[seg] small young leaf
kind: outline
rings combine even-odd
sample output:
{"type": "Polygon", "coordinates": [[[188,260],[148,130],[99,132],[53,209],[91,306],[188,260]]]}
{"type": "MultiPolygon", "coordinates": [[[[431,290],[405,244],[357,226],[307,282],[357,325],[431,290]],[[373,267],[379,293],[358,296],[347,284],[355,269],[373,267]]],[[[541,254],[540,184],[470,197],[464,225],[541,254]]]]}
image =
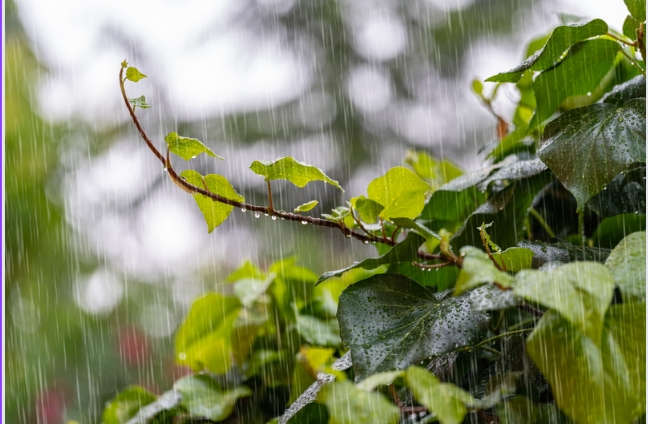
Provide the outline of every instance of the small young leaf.
{"type": "Polygon", "coordinates": [[[255,161],[249,166],[252,171],[268,180],[286,179],[298,187],[302,188],[312,181],[323,181],[343,191],[344,191],[337,181],[333,180],[324,174],[322,170],[313,166],[297,161],[291,157],[286,157],[271,161],[255,161]]]}
{"type": "Polygon", "coordinates": [[[361,220],[367,223],[372,224],[376,222],[380,214],[385,207],[373,200],[369,199],[364,196],[359,196],[359,197],[351,199],[351,203],[359,215],[361,220]]]}
{"type": "Polygon", "coordinates": [[[524,269],[528,269],[532,267],[532,261],[534,254],[530,249],[519,247],[512,247],[500,252],[495,252],[492,254],[496,262],[507,271],[512,272],[517,272],[524,269]]]}
{"type": "Polygon", "coordinates": [[[308,202],[301,205],[294,209],[294,213],[304,212],[312,210],[315,206],[317,206],[319,202],[317,200],[313,200],[313,201],[308,202]]]}
{"type": "Polygon", "coordinates": [[[502,286],[507,287],[511,285],[514,281],[513,277],[499,270],[482,250],[472,246],[464,246],[460,252],[463,257],[463,261],[461,270],[455,286],[454,294],[459,295],[468,290],[484,283],[497,283],[502,286]]]}
{"type": "Polygon", "coordinates": [[[124,60],[121,64],[122,68],[127,68],[128,66],[128,64],[126,60],[124,60]]]}
{"type": "MultiPolygon", "coordinates": [[[[142,79],[147,77],[147,76],[141,73],[137,68],[133,67],[128,67],[126,73],[126,79],[136,83],[137,82],[142,79]]],[[[125,62],[121,64],[123,65],[125,62]]]]}
{"type": "Polygon", "coordinates": [[[150,107],[151,106],[147,103],[144,95],[141,96],[137,98],[129,98],[129,103],[133,104],[133,108],[138,107],[145,109],[150,107]]]}
{"type": "Polygon", "coordinates": [[[218,383],[208,375],[193,375],[182,378],[174,384],[174,389],[181,393],[183,398],[182,403],[190,414],[199,417],[205,417],[213,421],[221,421],[230,416],[238,399],[242,397],[250,396],[252,392],[247,386],[240,386],[230,390],[222,390],[218,383]]]}
{"type": "Polygon", "coordinates": [[[639,22],[645,22],[646,18],[646,0],[624,0],[625,3],[629,11],[633,18],[634,18],[639,22]]]}
{"type": "Polygon", "coordinates": [[[418,176],[430,185],[430,190],[434,191],[463,174],[463,172],[453,163],[447,159],[439,160],[422,151],[408,150],[403,162],[411,167],[418,176]]]}
{"type": "Polygon", "coordinates": [[[135,416],[140,409],[156,400],[156,396],[139,386],[131,386],[121,392],[113,399],[108,403],[103,413],[103,422],[106,424],[126,424],[131,418],[135,416]]]}
{"type": "Polygon", "coordinates": [[[475,94],[482,99],[484,99],[483,92],[483,87],[484,89],[483,83],[478,79],[476,78],[472,80],[472,89],[475,94]]]}
{"type": "Polygon", "coordinates": [[[176,132],[170,132],[165,138],[170,151],[185,160],[189,160],[201,153],[205,153],[210,156],[223,160],[222,157],[215,154],[201,142],[199,140],[192,138],[179,136],[176,132]]]}
{"type": "Polygon", "coordinates": [[[623,302],[646,302],[646,232],[641,231],[633,233],[624,238],[613,250],[604,265],[610,270],[616,284],[621,292],[623,302]]]}
{"type": "Polygon", "coordinates": [[[417,217],[423,209],[426,195],[429,189],[428,184],[423,181],[412,171],[404,167],[394,167],[381,177],[373,180],[368,187],[368,198],[378,203],[384,207],[379,216],[384,219],[399,218],[408,218],[413,219],[417,217]]]}

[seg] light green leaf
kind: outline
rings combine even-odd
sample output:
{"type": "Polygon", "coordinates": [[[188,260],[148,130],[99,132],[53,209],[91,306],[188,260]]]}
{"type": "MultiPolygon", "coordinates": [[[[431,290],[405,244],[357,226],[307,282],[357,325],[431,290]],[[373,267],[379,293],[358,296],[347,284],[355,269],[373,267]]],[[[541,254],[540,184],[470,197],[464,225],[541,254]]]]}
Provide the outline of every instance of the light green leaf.
{"type": "Polygon", "coordinates": [[[380,214],[384,208],[384,206],[373,200],[369,199],[364,196],[360,196],[356,198],[352,198],[350,202],[359,215],[361,220],[367,223],[371,224],[376,223],[380,214]]]}
{"type": "Polygon", "coordinates": [[[547,311],[527,340],[527,352],[549,382],[558,406],[578,424],[629,423],[645,414],[646,410],[646,308],[645,303],[625,303],[611,306],[607,312],[600,337],[592,339],[554,311],[547,311]]]}
{"type": "Polygon", "coordinates": [[[399,409],[386,399],[380,393],[372,392],[367,392],[359,389],[349,382],[344,381],[325,385],[319,395],[318,400],[326,405],[329,413],[329,424],[395,424],[398,422],[400,415],[399,409]]]}
{"type": "Polygon", "coordinates": [[[296,313],[296,328],[299,334],[310,344],[320,346],[339,346],[341,342],[338,323],[335,319],[324,320],[310,315],[296,313]]]}
{"type": "Polygon", "coordinates": [[[179,136],[176,132],[170,132],[165,138],[170,151],[185,160],[189,160],[195,157],[201,153],[205,153],[210,156],[223,160],[223,158],[215,154],[201,142],[199,140],[192,138],[179,136]]]}
{"type": "Polygon", "coordinates": [[[459,295],[468,290],[485,283],[496,283],[502,286],[507,287],[513,283],[513,277],[504,272],[500,271],[493,263],[485,252],[473,246],[465,246],[460,250],[463,260],[462,267],[455,285],[454,295],[459,295]]]}
{"type": "Polygon", "coordinates": [[[362,381],[356,385],[357,388],[366,391],[372,391],[379,386],[384,385],[389,385],[393,383],[396,379],[403,376],[405,372],[402,370],[395,371],[388,371],[374,374],[362,381]]]}
{"type": "Polygon", "coordinates": [[[515,275],[514,293],[528,301],[540,304],[556,311],[569,321],[579,331],[584,333],[593,340],[599,340],[605,313],[613,297],[614,285],[614,279],[606,267],[596,262],[577,262],[564,265],[547,272],[532,270],[524,270],[515,275]]]}
{"type": "Polygon", "coordinates": [[[137,98],[129,98],[129,104],[130,102],[133,106],[133,110],[137,107],[139,107],[143,109],[149,108],[150,106],[146,101],[145,96],[143,95],[137,98]]]}
{"type": "Polygon", "coordinates": [[[405,377],[408,385],[417,401],[429,409],[429,411],[436,414],[438,421],[442,424],[461,424],[467,412],[466,406],[474,404],[475,401],[469,393],[454,385],[449,383],[441,383],[438,378],[426,370],[420,367],[412,366],[407,369],[405,377]]]}
{"type": "Polygon", "coordinates": [[[227,283],[232,283],[244,278],[262,279],[266,279],[266,274],[257,267],[250,261],[248,260],[240,267],[229,275],[226,280],[227,283]]]}
{"type": "Polygon", "coordinates": [[[622,295],[623,302],[646,302],[646,233],[642,231],[633,233],[624,238],[613,250],[610,254],[605,263],[606,266],[610,271],[622,295]]]}
{"type": "Polygon", "coordinates": [[[271,161],[255,161],[249,166],[252,171],[268,180],[284,179],[289,181],[298,187],[302,188],[312,181],[323,181],[343,191],[344,191],[337,181],[333,180],[324,174],[322,170],[313,166],[297,161],[291,157],[286,157],[271,161]]]}
{"type": "Polygon", "coordinates": [[[500,252],[496,252],[492,254],[498,264],[507,271],[511,272],[515,272],[532,267],[533,252],[529,249],[521,247],[512,247],[500,252]]]}
{"type": "Polygon", "coordinates": [[[231,365],[232,349],[231,334],[236,320],[241,309],[241,304],[237,298],[226,296],[216,293],[210,293],[200,298],[194,302],[186,319],[176,335],[176,358],[178,363],[188,365],[195,371],[202,371],[206,369],[216,374],[223,374],[229,370],[231,365]]]}
{"type": "Polygon", "coordinates": [[[134,417],[141,408],[157,400],[156,396],[139,386],[130,386],[121,392],[107,404],[104,410],[102,419],[104,424],[124,424],[134,417]]]}
{"type": "Polygon", "coordinates": [[[624,21],[622,28],[623,35],[625,35],[628,39],[632,40],[636,39],[636,32],[639,27],[639,22],[629,14],[624,21]]]}
{"type": "MultiPolygon", "coordinates": [[[[128,67],[126,73],[126,79],[136,83],[140,80],[147,77],[147,76],[141,73],[137,68],[133,67],[128,67]]],[[[125,60],[122,64],[122,67],[125,62],[125,60]]]]}
{"type": "Polygon", "coordinates": [[[378,203],[384,207],[379,216],[384,219],[399,218],[408,218],[413,219],[417,217],[423,209],[426,195],[429,189],[428,185],[412,171],[403,167],[394,167],[381,177],[373,180],[368,187],[368,198],[378,203]]]}
{"type": "MultiPolygon", "coordinates": [[[[217,202],[201,194],[192,194],[195,200],[204,217],[207,224],[209,233],[225,221],[235,206],[233,206],[217,202]]],[[[244,198],[237,193],[231,185],[224,177],[214,174],[209,174],[204,177],[204,182],[207,186],[208,191],[234,201],[243,202],[244,198]]],[[[193,170],[186,170],[179,175],[189,183],[204,189],[203,178],[198,172],[193,170]]]]}
{"type": "Polygon", "coordinates": [[[252,392],[247,386],[240,386],[230,390],[222,390],[218,383],[214,379],[207,375],[195,375],[183,378],[177,381],[174,385],[174,389],[180,392],[183,397],[182,403],[190,414],[200,417],[205,417],[213,421],[221,421],[230,416],[238,399],[242,397],[250,396],[252,392]]]}
{"type": "Polygon", "coordinates": [[[629,11],[633,18],[640,22],[644,22],[646,19],[646,0],[624,0],[625,3],[629,11]]]}
{"type": "Polygon", "coordinates": [[[544,143],[538,151],[539,157],[555,174],[576,199],[579,211],[583,210],[588,200],[601,191],[621,172],[629,170],[637,163],[646,163],[646,107],[645,98],[635,98],[621,106],[608,103],[602,103],[568,111],[547,125],[543,135],[544,143]],[[587,154],[574,154],[574,152],[587,152],[587,154]]]}
{"type": "Polygon", "coordinates": [[[419,234],[423,236],[427,240],[435,239],[436,240],[441,240],[441,236],[435,232],[429,229],[423,225],[411,219],[407,218],[393,218],[393,223],[400,227],[405,228],[411,229],[415,231],[419,234]]]}
{"type": "Polygon", "coordinates": [[[309,211],[319,204],[318,200],[314,200],[309,202],[308,202],[301,205],[294,209],[295,214],[296,213],[309,211]]]}
{"type": "Polygon", "coordinates": [[[274,279],[274,275],[271,275],[265,279],[249,278],[244,278],[240,279],[234,283],[234,293],[244,306],[248,307],[252,306],[255,301],[265,293],[274,279]]]}
{"type": "Polygon", "coordinates": [[[431,190],[433,191],[464,174],[454,163],[445,159],[439,160],[422,151],[408,150],[403,162],[411,167],[418,176],[429,184],[431,190]]]}

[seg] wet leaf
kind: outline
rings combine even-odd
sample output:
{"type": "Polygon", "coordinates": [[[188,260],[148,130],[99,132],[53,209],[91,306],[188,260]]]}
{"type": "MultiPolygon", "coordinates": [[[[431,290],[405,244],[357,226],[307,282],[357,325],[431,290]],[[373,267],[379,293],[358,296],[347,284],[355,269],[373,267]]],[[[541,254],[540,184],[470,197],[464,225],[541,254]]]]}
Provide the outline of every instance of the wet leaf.
{"type": "Polygon", "coordinates": [[[205,417],[213,421],[221,421],[230,416],[238,399],[242,397],[250,396],[252,392],[247,386],[240,386],[230,390],[222,390],[220,386],[214,379],[207,375],[197,375],[186,377],[178,380],[173,387],[183,395],[183,399],[182,403],[186,408],[189,413],[198,417],[205,417]]]}
{"type": "Polygon", "coordinates": [[[336,382],[331,384],[325,385],[318,397],[318,401],[324,403],[327,407],[330,418],[329,424],[395,424],[398,422],[400,415],[398,408],[378,393],[364,391],[357,388],[349,382],[336,382]]]}
{"type": "Polygon", "coordinates": [[[147,103],[144,95],[141,96],[137,98],[129,98],[129,103],[133,104],[133,108],[138,107],[145,109],[150,107],[151,106],[147,103]]]}
{"type": "Polygon", "coordinates": [[[507,271],[511,272],[515,272],[532,267],[533,252],[529,249],[520,247],[512,247],[500,252],[495,252],[492,254],[498,264],[507,271]]]}
{"type": "Polygon", "coordinates": [[[480,190],[485,190],[493,182],[498,182],[502,185],[502,182],[511,181],[527,178],[540,174],[548,168],[540,159],[536,158],[537,159],[516,161],[499,169],[490,176],[477,185],[480,190]]]}
{"type": "MultiPolygon", "coordinates": [[[[617,54],[622,50],[618,42],[605,39],[596,39],[579,43],[572,47],[566,57],[556,66],[543,72],[535,78],[533,85],[537,106],[535,113],[529,127],[534,128],[542,123],[556,112],[563,101],[574,96],[585,96],[589,93],[594,93],[599,87],[603,79],[613,68],[617,54]],[[569,80],[569,85],[563,82],[569,80]]],[[[590,97],[591,101],[595,100],[595,97],[590,97]]]]}
{"type": "MultiPolygon", "coordinates": [[[[136,83],[142,79],[147,77],[147,76],[141,73],[137,68],[133,67],[128,67],[126,71],[126,79],[136,83]]],[[[122,64],[122,67],[125,62],[125,60],[122,64]]]]}
{"type": "Polygon", "coordinates": [[[484,202],[486,195],[477,186],[482,180],[486,178],[490,170],[486,169],[475,173],[462,175],[434,191],[421,213],[420,219],[429,220],[437,220],[455,222],[461,222],[480,205],[484,202]]]}
{"type": "MultiPolygon", "coordinates": [[[[233,206],[217,202],[201,194],[192,194],[192,195],[203,215],[208,226],[208,232],[210,233],[227,219],[234,207],[233,206]]],[[[231,200],[239,202],[243,202],[244,198],[238,194],[225,177],[214,174],[209,174],[204,177],[204,181],[209,191],[231,200]]],[[[204,188],[203,178],[198,172],[191,170],[186,170],[179,175],[188,182],[200,188],[204,188]]]]}
{"type": "Polygon", "coordinates": [[[384,207],[379,216],[384,219],[399,218],[407,218],[414,219],[420,214],[425,202],[425,196],[429,189],[428,185],[412,171],[403,167],[393,167],[384,175],[371,181],[368,187],[368,198],[376,202],[384,207]]]}
{"type": "Polygon", "coordinates": [[[104,410],[102,419],[104,424],[124,424],[134,417],[141,408],[155,401],[157,397],[140,386],[130,386],[121,392],[109,402],[104,410]]]}
{"type": "Polygon", "coordinates": [[[315,200],[308,202],[301,205],[295,208],[294,211],[296,213],[309,211],[319,204],[319,201],[315,200]]]}
{"type": "Polygon", "coordinates": [[[544,143],[538,152],[539,157],[557,176],[563,184],[575,197],[580,212],[588,200],[605,188],[618,173],[629,170],[638,163],[645,163],[646,149],[646,107],[645,98],[631,100],[621,107],[607,103],[594,105],[568,111],[547,125],[543,135],[544,143]],[[584,151],[588,154],[572,154],[576,151],[584,151]]]}
{"type": "Polygon", "coordinates": [[[515,295],[524,298],[528,301],[540,304],[556,311],[572,324],[575,328],[594,340],[599,340],[606,311],[612,299],[614,290],[614,279],[606,267],[596,262],[577,262],[560,266],[550,271],[522,270],[515,277],[515,284],[513,288],[515,295]]]}
{"type": "Polygon", "coordinates": [[[323,181],[343,191],[344,191],[337,181],[333,180],[324,174],[322,170],[313,166],[297,161],[291,157],[285,157],[272,161],[255,161],[250,165],[250,169],[258,175],[262,176],[267,180],[276,180],[281,179],[288,180],[296,186],[302,188],[312,181],[323,181]]]}
{"type": "Polygon", "coordinates": [[[646,302],[646,233],[642,231],[633,233],[624,238],[613,250],[605,263],[606,267],[610,270],[616,284],[621,292],[623,302],[646,302]]]}
{"type": "Polygon", "coordinates": [[[351,203],[359,215],[360,219],[366,223],[371,224],[377,222],[381,212],[384,208],[384,206],[375,201],[365,197],[366,196],[359,196],[359,197],[351,199],[351,203]]]}
{"type": "Polygon", "coordinates": [[[609,249],[614,248],[627,235],[634,232],[646,230],[646,214],[625,214],[617,215],[603,219],[596,229],[592,237],[594,245],[605,248],[609,254],[609,249]]]}
{"type": "Polygon", "coordinates": [[[639,22],[629,14],[624,21],[622,28],[622,32],[625,36],[631,40],[636,39],[636,32],[639,27],[639,22]]]}
{"type": "Polygon", "coordinates": [[[339,346],[341,341],[339,333],[339,327],[335,319],[324,320],[313,316],[301,314],[296,314],[296,328],[299,334],[309,343],[319,346],[339,346]]]}
{"type": "Polygon", "coordinates": [[[464,174],[454,163],[445,159],[439,160],[422,151],[408,150],[403,162],[411,167],[418,176],[429,184],[431,190],[433,191],[464,174]]]}
{"type": "Polygon", "coordinates": [[[426,227],[420,223],[408,218],[393,218],[392,222],[401,228],[405,228],[413,230],[424,237],[425,237],[426,241],[433,239],[437,240],[441,240],[440,235],[426,227]]]}
{"type": "Polygon", "coordinates": [[[461,269],[455,266],[446,266],[441,268],[431,269],[423,269],[410,263],[403,262],[390,265],[386,273],[389,274],[398,274],[403,275],[426,287],[433,288],[438,291],[443,291],[453,287],[461,269]]]}
{"type": "Polygon", "coordinates": [[[222,157],[215,154],[199,140],[192,138],[179,136],[176,132],[170,132],[165,138],[165,140],[171,153],[173,153],[185,160],[189,160],[194,158],[199,154],[204,153],[210,156],[223,160],[222,157]]]}
{"type": "Polygon", "coordinates": [[[326,272],[320,276],[315,285],[317,285],[332,277],[338,277],[350,270],[358,268],[362,268],[368,270],[374,269],[380,266],[394,263],[409,262],[416,260],[419,247],[425,242],[425,238],[415,232],[410,232],[404,240],[392,247],[384,254],[377,258],[369,258],[340,270],[326,272]]]}
{"type": "Polygon", "coordinates": [[[550,37],[542,50],[539,50],[520,65],[506,72],[491,77],[485,80],[488,82],[517,82],[525,70],[530,69],[536,71],[542,71],[548,69],[561,59],[562,55],[575,44],[593,37],[606,34],[608,30],[607,24],[600,19],[596,19],[582,25],[560,26],[554,29],[550,37]]]}
{"type": "Polygon", "coordinates": [[[466,291],[485,283],[496,283],[504,287],[510,286],[513,282],[513,277],[506,273],[499,270],[493,263],[486,253],[476,247],[470,246],[465,246],[460,251],[463,258],[462,268],[457,279],[454,294],[459,295],[466,291]]]}
{"type": "Polygon", "coordinates": [[[344,291],[339,300],[338,317],[343,344],[351,349],[356,380],[360,381],[378,372],[403,369],[412,364],[417,364],[429,358],[470,344],[483,330],[488,321],[488,315],[472,311],[467,296],[454,297],[450,296],[438,301],[434,293],[410,279],[400,275],[383,274],[374,276],[351,286],[344,291]]]}
{"type": "Polygon", "coordinates": [[[469,301],[471,306],[474,311],[486,311],[507,309],[521,303],[521,299],[515,296],[512,290],[503,290],[494,285],[483,285],[469,292],[469,301]]]}
{"type": "Polygon", "coordinates": [[[632,422],[646,413],[646,390],[645,386],[646,364],[646,312],[645,303],[625,303],[611,306],[606,315],[600,338],[592,339],[554,311],[546,312],[527,341],[527,349],[531,358],[549,382],[558,406],[579,424],[632,422]]]}
{"type": "Polygon", "coordinates": [[[614,86],[611,92],[607,93],[601,100],[601,102],[614,104],[618,106],[621,106],[630,100],[636,98],[646,98],[646,78],[642,75],[638,75],[630,80],[618,85],[614,86]]]}
{"type": "Polygon", "coordinates": [[[241,305],[238,299],[215,293],[210,293],[200,298],[194,302],[187,317],[176,335],[176,358],[178,363],[188,365],[195,371],[202,371],[206,369],[216,374],[222,374],[228,371],[231,365],[232,350],[231,335],[236,320],[241,309],[241,305]]]}
{"type": "Polygon", "coordinates": [[[458,387],[453,384],[447,383],[441,383],[437,377],[423,368],[415,366],[407,368],[405,377],[408,385],[417,401],[427,408],[430,412],[434,413],[441,424],[461,424],[467,412],[467,405],[471,405],[476,402],[469,393],[458,387]]]}
{"type": "Polygon", "coordinates": [[[606,260],[611,250],[601,248],[577,246],[569,243],[561,242],[554,243],[534,242],[523,240],[518,245],[533,251],[532,268],[539,268],[544,265],[551,262],[557,262],[568,263],[574,261],[596,261],[602,263],[606,260]]]}
{"type": "Polygon", "coordinates": [[[602,218],[611,217],[622,214],[645,214],[646,208],[646,169],[644,165],[627,172],[623,172],[615,176],[607,187],[589,200],[586,206],[596,212],[598,216],[602,218]]]}
{"type": "Polygon", "coordinates": [[[393,383],[396,379],[403,376],[405,372],[401,370],[396,371],[388,371],[380,373],[374,374],[356,385],[356,387],[362,390],[369,391],[373,391],[378,387],[384,385],[389,385],[393,383]]]}
{"type": "Polygon", "coordinates": [[[629,11],[633,18],[640,22],[644,22],[646,19],[646,0],[624,0],[625,3],[629,11]]]}

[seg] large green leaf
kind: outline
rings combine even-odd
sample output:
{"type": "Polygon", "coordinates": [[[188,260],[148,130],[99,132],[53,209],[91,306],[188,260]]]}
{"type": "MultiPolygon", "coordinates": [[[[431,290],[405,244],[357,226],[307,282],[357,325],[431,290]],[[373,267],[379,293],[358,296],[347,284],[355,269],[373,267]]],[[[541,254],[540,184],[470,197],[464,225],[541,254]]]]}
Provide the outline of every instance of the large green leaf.
{"type": "Polygon", "coordinates": [[[495,283],[507,287],[511,285],[514,281],[512,276],[499,270],[484,251],[472,246],[465,246],[460,251],[463,258],[462,267],[455,286],[454,294],[458,295],[472,288],[485,283],[495,283]]]}
{"type": "Polygon", "coordinates": [[[424,206],[425,196],[429,189],[429,185],[422,180],[412,171],[404,167],[393,167],[384,175],[371,181],[368,187],[368,198],[376,202],[384,207],[379,216],[384,219],[399,218],[407,218],[414,219],[420,214],[424,206]]]}
{"type": "Polygon", "coordinates": [[[281,179],[289,181],[298,187],[302,188],[312,181],[323,181],[343,191],[344,191],[337,181],[333,180],[324,174],[322,170],[313,166],[297,161],[291,157],[285,157],[272,161],[262,161],[256,160],[250,165],[250,169],[257,174],[264,177],[268,181],[281,179]]]}
{"type": "Polygon", "coordinates": [[[403,262],[410,262],[416,260],[419,247],[425,242],[425,237],[411,231],[404,240],[394,246],[384,254],[377,258],[369,258],[345,268],[339,270],[326,272],[320,276],[315,285],[317,285],[332,277],[338,277],[350,270],[358,268],[362,268],[368,270],[378,268],[379,266],[403,262]]]}
{"type": "Polygon", "coordinates": [[[531,242],[523,239],[518,246],[526,248],[533,252],[532,265],[533,268],[539,268],[544,265],[551,262],[558,262],[567,263],[575,261],[596,261],[604,263],[610,253],[610,249],[582,246],[578,246],[564,242],[551,243],[537,242],[531,242]]]}
{"type": "Polygon", "coordinates": [[[626,302],[646,302],[646,233],[642,231],[633,233],[624,238],[613,250],[605,263],[614,278],[616,284],[621,292],[623,301],[626,302]]]}
{"type": "Polygon", "coordinates": [[[646,0],[624,0],[625,3],[630,13],[637,21],[642,22],[646,20],[646,0]]]}
{"type": "Polygon", "coordinates": [[[594,340],[598,340],[602,329],[605,313],[612,299],[614,290],[614,279],[605,266],[596,262],[576,262],[560,266],[550,271],[522,270],[515,277],[514,293],[528,301],[540,304],[556,311],[571,323],[574,327],[594,340]]]}
{"type": "MultiPolygon", "coordinates": [[[[243,202],[244,198],[238,194],[225,177],[214,174],[210,174],[203,177],[197,172],[193,170],[186,170],[179,175],[186,180],[186,181],[198,187],[202,188],[206,185],[208,190],[213,193],[234,201],[243,202]]],[[[201,194],[193,194],[194,199],[202,213],[208,226],[208,232],[210,233],[227,219],[234,207],[233,206],[217,202],[201,194]]]]}
{"type": "Polygon", "coordinates": [[[344,290],[339,300],[338,317],[343,344],[350,347],[356,379],[362,380],[377,372],[401,369],[429,358],[470,344],[483,330],[488,322],[488,315],[472,311],[467,296],[447,297],[439,301],[433,292],[410,279],[401,275],[381,274],[355,284],[344,290]]]}
{"type": "Polygon", "coordinates": [[[603,328],[599,338],[592,339],[553,310],[546,312],[527,341],[527,349],[531,358],[549,382],[558,406],[579,424],[629,423],[646,413],[646,308],[645,303],[625,303],[611,306],[606,314],[603,328]]]}
{"type": "Polygon", "coordinates": [[[543,162],[554,172],[563,184],[576,198],[579,212],[583,209],[588,200],[605,188],[618,173],[631,169],[636,163],[645,163],[646,149],[646,106],[645,97],[631,100],[622,106],[606,103],[597,104],[568,111],[547,125],[543,135],[544,142],[538,153],[543,162]]]}
{"type": "Polygon", "coordinates": [[[231,365],[232,349],[231,334],[236,320],[241,309],[241,304],[237,298],[226,296],[216,293],[210,293],[196,300],[193,304],[186,319],[176,335],[176,359],[179,364],[186,364],[196,371],[202,371],[206,369],[217,374],[222,374],[228,371],[231,365]]]}
{"type": "Polygon", "coordinates": [[[121,392],[107,404],[104,410],[102,419],[104,424],[125,424],[143,407],[154,402],[158,398],[140,386],[131,386],[121,392]]]}
{"type": "Polygon", "coordinates": [[[614,86],[613,90],[605,95],[601,100],[601,102],[612,103],[620,106],[624,104],[628,101],[634,98],[639,98],[646,97],[646,78],[642,75],[638,75],[630,80],[618,85],[614,86]]]}
{"type": "Polygon", "coordinates": [[[375,392],[369,392],[359,389],[349,382],[344,382],[337,382],[324,386],[318,397],[318,401],[324,403],[327,407],[329,415],[329,424],[396,424],[400,417],[400,410],[380,394],[375,392]]]}
{"type": "Polygon", "coordinates": [[[527,178],[540,174],[548,168],[539,158],[530,160],[524,160],[516,161],[499,169],[487,178],[478,184],[478,188],[485,190],[490,184],[494,182],[501,185],[506,182],[527,178]]]}
{"type": "Polygon", "coordinates": [[[192,138],[180,136],[175,132],[170,132],[165,138],[165,140],[171,153],[173,153],[185,160],[189,160],[202,153],[204,153],[208,155],[222,160],[223,158],[215,154],[199,140],[192,138]]]}
{"type": "Polygon", "coordinates": [[[646,210],[646,168],[645,165],[636,168],[627,173],[623,172],[615,176],[605,189],[590,199],[587,203],[587,207],[595,211],[599,217],[603,218],[610,217],[622,214],[645,214],[646,210]]]}
{"type": "Polygon", "coordinates": [[[603,219],[596,229],[591,238],[595,246],[605,248],[607,252],[621,242],[626,235],[634,232],[646,230],[646,216],[643,211],[641,214],[636,213],[622,214],[609,217],[603,219]]]}
{"type": "Polygon", "coordinates": [[[517,82],[525,71],[529,69],[536,71],[542,71],[547,69],[559,61],[564,53],[575,44],[584,40],[607,33],[608,27],[606,23],[600,19],[596,19],[582,25],[560,26],[554,29],[550,37],[544,47],[526,60],[520,65],[508,71],[488,78],[486,81],[491,82],[517,82]]]}
{"type": "Polygon", "coordinates": [[[182,403],[190,414],[200,417],[205,417],[213,421],[221,421],[230,416],[238,399],[242,397],[250,396],[252,392],[247,386],[239,386],[231,390],[223,390],[220,386],[214,379],[207,375],[195,375],[185,377],[177,381],[174,385],[174,389],[180,392],[183,398],[182,403]]]}
{"type": "Polygon", "coordinates": [[[455,222],[461,222],[480,205],[487,199],[485,193],[476,186],[486,178],[490,170],[486,169],[473,173],[463,175],[453,180],[434,191],[421,213],[420,219],[431,220],[437,220],[455,222]]]}
{"type": "Polygon", "coordinates": [[[617,54],[622,50],[618,42],[605,39],[597,39],[581,42],[572,47],[566,57],[556,66],[543,72],[534,80],[533,84],[537,105],[536,113],[530,123],[530,127],[533,128],[541,124],[555,112],[563,101],[574,96],[584,96],[596,92],[605,76],[612,70],[617,54]]]}
{"type": "Polygon", "coordinates": [[[408,386],[411,390],[416,400],[423,405],[432,413],[436,414],[436,417],[441,424],[461,424],[467,412],[467,405],[470,406],[475,403],[473,397],[467,392],[453,384],[447,383],[441,383],[438,378],[426,370],[420,367],[412,366],[407,369],[405,376],[408,386]]]}

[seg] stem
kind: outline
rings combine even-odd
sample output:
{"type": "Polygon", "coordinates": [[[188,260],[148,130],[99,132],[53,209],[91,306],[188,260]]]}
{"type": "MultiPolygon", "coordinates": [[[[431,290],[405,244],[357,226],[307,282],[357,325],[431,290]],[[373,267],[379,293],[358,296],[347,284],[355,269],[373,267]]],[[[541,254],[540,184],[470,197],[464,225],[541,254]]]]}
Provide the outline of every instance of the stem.
{"type": "Polygon", "coordinates": [[[534,217],[547,233],[548,234],[550,238],[555,238],[555,234],[547,223],[541,215],[534,207],[530,207],[529,210],[530,214],[534,217]]]}
{"type": "MultiPolygon", "coordinates": [[[[643,22],[641,23],[640,23],[639,27],[636,31],[636,37],[637,35],[636,44],[645,63],[646,59],[645,33],[645,23],[643,22]]],[[[645,72],[644,75],[645,77],[645,72]]]]}
{"type": "Polygon", "coordinates": [[[429,270],[432,269],[438,269],[455,263],[451,260],[442,263],[434,264],[424,264],[417,262],[412,262],[412,264],[420,268],[429,270]]]}
{"type": "Polygon", "coordinates": [[[586,240],[584,224],[584,211],[579,211],[578,214],[578,234],[580,235],[582,244],[584,245],[586,240]]]}
{"type": "Polygon", "coordinates": [[[621,51],[624,56],[635,66],[641,71],[645,78],[645,71],[634,58],[627,53],[622,47],[621,50],[621,51]]]}
{"type": "Polygon", "coordinates": [[[528,332],[533,330],[533,328],[524,328],[526,329],[517,330],[504,333],[497,335],[494,336],[488,339],[482,341],[474,346],[476,348],[481,348],[485,345],[490,343],[491,342],[500,338],[528,332]]]}
{"type": "Polygon", "coordinates": [[[268,204],[267,209],[269,214],[274,215],[274,211],[272,193],[270,180],[266,179],[267,184],[268,198],[268,204]]]}
{"type": "Polygon", "coordinates": [[[623,44],[630,46],[635,47],[635,43],[632,42],[617,36],[614,34],[610,32],[609,31],[606,35],[611,38],[623,44]]]}

